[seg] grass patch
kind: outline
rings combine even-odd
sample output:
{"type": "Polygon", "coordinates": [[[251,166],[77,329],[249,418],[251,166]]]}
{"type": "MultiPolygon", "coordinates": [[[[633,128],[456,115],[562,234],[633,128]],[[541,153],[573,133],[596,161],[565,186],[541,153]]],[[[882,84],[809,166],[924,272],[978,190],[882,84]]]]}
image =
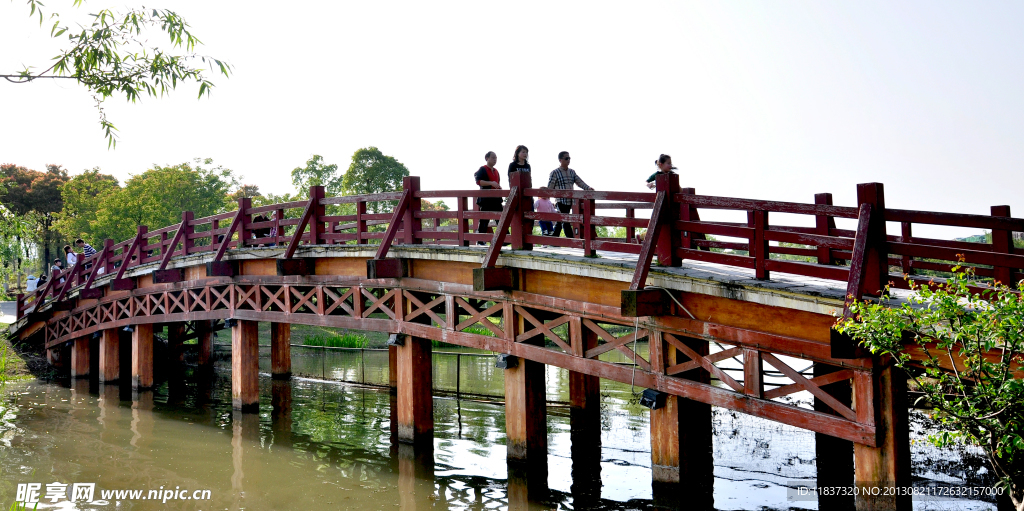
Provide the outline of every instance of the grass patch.
{"type": "Polygon", "coordinates": [[[339,348],[367,348],[370,340],[365,336],[360,334],[349,332],[341,334],[331,334],[325,333],[319,334],[305,338],[303,344],[307,346],[321,346],[339,348]]]}

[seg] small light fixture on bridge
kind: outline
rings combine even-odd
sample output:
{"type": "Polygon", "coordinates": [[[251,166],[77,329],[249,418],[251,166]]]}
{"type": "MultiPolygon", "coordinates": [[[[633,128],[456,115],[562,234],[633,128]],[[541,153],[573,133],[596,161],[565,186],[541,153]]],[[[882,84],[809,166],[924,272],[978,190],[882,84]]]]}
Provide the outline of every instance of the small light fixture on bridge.
{"type": "Polygon", "coordinates": [[[101,336],[101,332],[99,331],[97,331],[92,334],[92,339],[99,339],[101,336]]]}
{"type": "Polygon", "coordinates": [[[645,389],[640,397],[639,404],[652,410],[664,407],[665,405],[667,395],[665,393],[652,389],[645,389]]]}
{"type": "Polygon", "coordinates": [[[405,340],[406,335],[401,333],[394,333],[389,336],[387,342],[387,346],[404,346],[405,340]]]}
{"type": "Polygon", "coordinates": [[[123,331],[128,332],[133,332],[134,330],[134,326],[132,325],[128,325],[123,328],[123,331]]]}
{"type": "Polygon", "coordinates": [[[233,318],[229,318],[224,320],[224,324],[225,328],[232,328],[236,326],[237,326],[238,322],[239,321],[233,318]]]}
{"type": "Polygon", "coordinates": [[[506,354],[498,354],[496,359],[496,363],[495,367],[501,369],[511,369],[517,367],[518,363],[517,357],[512,355],[506,354]]]}

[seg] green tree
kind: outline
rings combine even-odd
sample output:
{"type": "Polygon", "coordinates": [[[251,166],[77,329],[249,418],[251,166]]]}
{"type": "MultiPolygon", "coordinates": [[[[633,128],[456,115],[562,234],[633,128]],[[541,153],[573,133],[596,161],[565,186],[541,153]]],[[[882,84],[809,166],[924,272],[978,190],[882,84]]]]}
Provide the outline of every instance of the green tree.
{"type": "Polygon", "coordinates": [[[192,164],[186,163],[165,167],[157,166],[129,179],[123,187],[104,195],[91,233],[92,239],[110,238],[119,241],[134,237],[137,225],[146,225],[154,229],[179,223],[182,211],[192,211],[196,218],[212,215],[225,210],[227,192],[237,185],[232,171],[219,166],[210,168],[202,166],[212,164],[212,159],[196,159],[192,164]]]}
{"type": "Polygon", "coordinates": [[[63,209],[55,215],[54,229],[66,240],[73,240],[80,237],[90,239],[89,243],[95,245],[102,240],[92,238],[93,229],[97,221],[97,213],[109,198],[109,195],[120,190],[118,181],[114,176],[101,173],[98,166],[73,177],[61,188],[61,196],[63,203],[63,209]]]}
{"type": "Polygon", "coordinates": [[[39,250],[39,255],[43,269],[47,267],[46,262],[50,260],[51,251],[57,242],[53,237],[52,226],[55,214],[62,209],[61,188],[69,179],[66,171],[60,165],[48,164],[45,172],[36,171],[12,164],[0,165],[0,183],[4,184],[3,193],[0,197],[0,203],[6,206],[11,212],[22,217],[32,226],[31,240],[39,250]]]}
{"type": "Polygon", "coordinates": [[[338,164],[324,164],[322,156],[314,154],[306,163],[306,167],[297,167],[291,171],[292,182],[296,189],[298,196],[307,197],[309,186],[324,186],[328,195],[338,195],[341,190],[341,177],[337,175],[338,164]]]}
{"type": "Polygon", "coordinates": [[[969,287],[973,282],[973,269],[957,266],[948,281],[934,288],[920,287],[903,304],[890,301],[854,303],[851,307],[852,317],[838,322],[837,328],[877,354],[891,360],[906,372],[934,409],[934,417],[951,429],[928,437],[934,444],[941,447],[964,442],[978,446],[985,452],[993,470],[1007,490],[1016,509],[1024,511],[1024,387],[1021,358],[1024,353],[1024,280],[1015,290],[1002,285],[976,293],[969,287]]]}
{"type": "MultiPolygon", "coordinates": [[[[45,70],[39,71],[30,66],[16,73],[0,75],[12,83],[22,84],[41,79],[71,79],[86,87],[96,99],[100,122],[110,148],[116,145],[116,128],[107,118],[102,107],[102,101],[116,94],[123,95],[129,102],[136,102],[141,95],[153,97],[167,94],[181,83],[192,82],[198,84],[198,96],[208,95],[214,85],[206,77],[206,69],[229,76],[230,66],[221,60],[196,54],[194,49],[203,43],[189,31],[189,23],[171,10],[141,8],[122,11],[103,9],[89,15],[91,22],[72,27],[64,23],[57,11],[45,16],[42,3],[37,0],[28,0],[31,16],[38,15],[41,27],[47,17],[54,22],[49,34],[53,39],[66,38],[64,47],[45,70]],[[162,44],[155,41],[164,41],[169,37],[168,43],[162,44]]],[[[73,0],[73,6],[80,7],[85,0],[73,0]]]]}
{"type": "MultiPolygon", "coordinates": [[[[404,165],[393,157],[384,155],[377,147],[372,146],[357,150],[352,157],[352,162],[342,179],[341,190],[344,195],[374,194],[401,190],[403,177],[409,176],[409,171],[404,165]]],[[[368,204],[368,209],[376,213],[383,212],[391,207],[383,202],[377,202],[368,204]]]]}

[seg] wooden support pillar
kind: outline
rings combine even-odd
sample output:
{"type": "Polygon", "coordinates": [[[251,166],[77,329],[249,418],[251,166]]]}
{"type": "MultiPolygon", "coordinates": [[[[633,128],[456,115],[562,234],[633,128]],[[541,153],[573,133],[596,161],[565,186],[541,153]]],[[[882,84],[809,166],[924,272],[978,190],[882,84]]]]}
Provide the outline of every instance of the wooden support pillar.
{"type": "Polygon", "coordinates": [[[246,320],[235,320],[235,325],[231,328],[232,338],[232,405],[234,409],[244,411],[258,411],[259,388],[258,381],[258,322],[246,320]]]}
{"type": "MultiPolygon", "coordinates": [[[[572,471],[572,484],[570,488],[576,507],[590,507],[599,504],[601,492],[601,456],[600,377],[569,371],[570,417],[570,428],[572,471]]],[[[598,336],[594,331],[584,326],[579,318],[573,318],[570,322],[571,343],[574,355],[581,356],[588,350],[598,346],[598,336]]]]}
{"type": "MultiPolygon", "coordinates": [[[[820,433],[815,433],[817,487],[854,487],[853,442],[820,433]]],[[[850,494],[838,494],[834,495],[818,495],[818,509],[825,510],[848,511],[854,509],[854,496],[850,494]]],[[[852,389],[848,380],[822,386],[823,390],[846,406],[851,406],[852,389]]],[[[814,363],[814,377],[823,376],[837,371],[840,368],[820,363],[814,363]]],[[[836,413],[819,399],[814,398],[814,409],[819,412],[835,414],[836,413]]]]}
{"type": "Polygon", "coordinates": [[[909,494],[892,495],[899,492],[888,491],[884,488],[903,488],[911,486],[909,427],[906,374],[886,363],[883,367],[876,358],[875,385],[856,385],[855,401],[859,419],[864,411],[861,406],[874,404],[875,421],[878,432],[878,447],[854,444],[855,479],[858,487],[880,488],[877,496],[875,491],[860,491],[856,501],[856,510],[861,511],[903,511],[912,509],[912,500],[909,494]]]}
{"type": "MultiPolygon", "coordinates": [[[[713,491],[712,418],[711,405],[675,396],[667,396],[665,406],[651,411],[652,473],[655,505],[679,506],[675,499],[684,499],[687,509],[702,510],[713,510],[713,491]]],[[[663,344],[658,351],[664,359],[656,367],[667,367],[685,360],[671,344],[663,344]]],[[[700,355],[708,355],[708,343],[702,340],[679,337],[680,341],[700,355]]],[[[693,369],[678,376],[707,384],[711,382],[709,373],[702,369],[693,369]]],[[[661,336],[651,336],[657,340],[661,336]]]]}
{"type": "Polygon", "coordinates": [[[132,389],[139,390],[152,388],[154,381],[153,348],[153,324],[139,324],[134,326],[132,333],[132,389]]]}
{"type": "MultiPolygon", "coordinates": [[[[504,375],[506,410],[507,455],[510,462],[527,462],[531,468],[531,476],[541,470],[547,473],[547,438],[545,364],[518,358],[516,366],[505,370],[504,375]]],[[[530,479],[547,479],[539,476],[530,479]]]]}
{"type": "Polygon", "coordinates": [[[397,416],[398,438],[400,442],[427,445],[433,443],[432,370],[432,343],[429,339],[407,336],[402,346],[396,347],[397,377],[397,416]]]}
{"type": "Polygon", "coordinates": [[[168,357],[169,367],[179,370],[184,363],[184,339],[186,331],[186,324],[182,322],[167,323],[168,357]]]}
{"type": "Polygon", "coordinates": [[[99,383],[105,383],[114,382],[120,378],[120,339],[118,328],[102,330],[99,345],[99,383]]]}
{"type": "Polygon", "coordinates": [[[89,337],[79,337],[73,341],[71,352],[71,378],[87,378],[89,375],[90,360],[89,337]]]}
{"type": "Polygon", "coordinates": [[[197,361],[200,368],[209,368],[212,364],[212,345],[213,333],[210,320],[200,320],[194,322],[194,328],[197,334],[198,354],[197,361]]]}
{"type": "Polygon", "coordinates": [[[284,380],[289,379],[291,375],[290,340],[291,335],[289,323],[271,323],[271,370],[273,379],[284,380]]]}

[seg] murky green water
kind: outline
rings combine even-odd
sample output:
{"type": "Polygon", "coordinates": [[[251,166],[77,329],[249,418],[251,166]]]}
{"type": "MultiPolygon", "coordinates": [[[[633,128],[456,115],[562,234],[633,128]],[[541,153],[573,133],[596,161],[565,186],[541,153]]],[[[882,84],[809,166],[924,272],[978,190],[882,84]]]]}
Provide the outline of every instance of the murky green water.
{"type": "MultiPolygon", "coordinates": [[[[387,383],[387,353],[293,348],[293,371],[318,379],[297,377],[285,383],[262,377],[259,414],[240,414],[231,410],[229,365],[221,361],[213,375],[190,374],[182,381],[134,396],[130,388],[86,381],[21,383],[8,386],[0,429],[0,506],[14,501],[19,483],[39,483],[44,497],[47,483],[96,483],[95,502],[77,505],[77,509],[434,509],[501,509],[526,505],[516,499],[518,480],[509,483],[504,441],[503,381],[491,357],[473,356],[474,350],[437,348],[434,372],[435,387],[445,392],[434,399],[435,437],[432,468],[393,442],[390,424],[392,400],[389,390],[320,379],[387,383]],[[210,500],[99,499],[103,490],[169,490],[209,490],[210,500]],[[451,395],[457,389],[472,399],[457,399],[451,395]]],[[[550,366],[547,373],[549,408],[548,496],[528,506],[537,509],[652,509],[649,426],[647,411],[631,402],[631,386],[602,381],[600,462],[572,463],[567,407],[568,374],[550,366]],[[586,481],[600,480],[599,488],[586,481]]],[[[813,433],[715,408],[715,501],[719,509],[816,509],[815,502],[787,502],[786,484],[814,482],[813,433]]],[[[936,480],[967,478],[972,467],[962,463],[940,471],[934,463],[914,471],[936,480]]],[[[958,501],[926,509],[995,509],[989,503],[958,501]]],[[[915,464],[927,456],[949,460],[950,454],[931,451],[915,445],[915,464]]],[[[72,509],[67,499],[58,499],[56,506],[72,509]]],[[[628,362],[621,354],[608,354],[619,362],[628,362]]]]}

